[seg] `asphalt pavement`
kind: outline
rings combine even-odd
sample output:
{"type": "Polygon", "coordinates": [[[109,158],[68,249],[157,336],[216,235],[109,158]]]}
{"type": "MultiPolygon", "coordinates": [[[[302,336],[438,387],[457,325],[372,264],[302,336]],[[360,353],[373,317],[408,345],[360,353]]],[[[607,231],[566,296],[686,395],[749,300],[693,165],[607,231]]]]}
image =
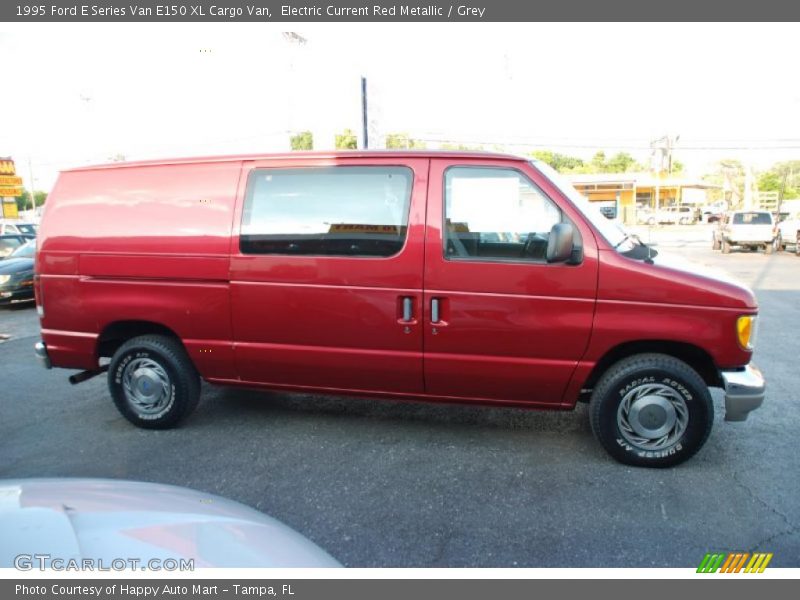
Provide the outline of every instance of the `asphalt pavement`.
{"type": "Polygon", "coordinates": [[[762,309],[755,360],[769,381],[766,403],[744,423],[724,423],[721,392],[714,391],[716,422],[708,443],[691,461],[664,471],[627,467],[614,462],[593,439],[583,404],[574,412],[560,413],[243,391],[205,385],[199,409],[180,429],[146,432],[129,425],[112,406],[103,376],[74,387],[67,382],[68,371],[41,369],[31,351],[39,331],[34,308],[0,309],[0,333],[10,337],[0,343],[0,478],[56,476],[120,478],[188,486],[243,502],[281,520],[322,546],[348,567],[573,567],[650,566],[696,567],[706,552],[773,551],[772,566],[800,567],[800,417],[797,410],[800,399],[800,259],[791,254],[734,253],[726,256],[711,251],[709,231],[701,226],[644,231],[658,247],[728,271],[754,287],[762,309]]]}

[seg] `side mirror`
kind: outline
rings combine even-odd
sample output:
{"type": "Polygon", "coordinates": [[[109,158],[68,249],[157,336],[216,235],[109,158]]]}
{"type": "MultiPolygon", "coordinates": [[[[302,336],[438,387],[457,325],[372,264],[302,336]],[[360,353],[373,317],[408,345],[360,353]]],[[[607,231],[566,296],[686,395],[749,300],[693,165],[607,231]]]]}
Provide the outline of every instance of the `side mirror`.
{"type": "Polygon", "coordinates": [[[574,243],[574,229],[571,223],[557,223],[552,228],[549,235],[546,256],[547,263],[553,263],[566,262],[572,259],[574,243]]]}

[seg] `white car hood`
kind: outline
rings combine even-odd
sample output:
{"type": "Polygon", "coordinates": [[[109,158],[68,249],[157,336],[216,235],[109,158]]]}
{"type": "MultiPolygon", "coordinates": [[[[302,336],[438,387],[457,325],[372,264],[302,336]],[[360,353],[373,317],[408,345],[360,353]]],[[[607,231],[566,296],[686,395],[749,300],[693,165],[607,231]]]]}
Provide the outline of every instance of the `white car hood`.
{"type": "Polygon", "coordinates": [[[216,496],[173,486],[123,481],[82,479],[33,479],[29,480],[0,481],[0,567],[13,567],[17,555],[47,554],[63,560],[92,558],[108,565],[115,559],[136,559],[144,563],[151,559],[194,559],[194,567],[338,567],[342,566],[315,544],[280,522],[244,505],[216,496]]]}

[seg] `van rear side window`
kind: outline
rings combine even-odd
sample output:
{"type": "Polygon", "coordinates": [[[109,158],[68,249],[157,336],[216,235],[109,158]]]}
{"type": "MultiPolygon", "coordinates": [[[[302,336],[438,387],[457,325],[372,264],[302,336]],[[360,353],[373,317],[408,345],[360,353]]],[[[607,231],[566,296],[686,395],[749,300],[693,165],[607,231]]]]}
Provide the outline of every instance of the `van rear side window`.
{"type": "Polygon", "coordinates": [[[406,239],[413,175],[410,168],[391,166],[338,167],[279,169],[256,169],[249,176],[240,235],[240,251],[247,254],[314,255],[368,257],[390,257],[402,249],[406,239]]]}

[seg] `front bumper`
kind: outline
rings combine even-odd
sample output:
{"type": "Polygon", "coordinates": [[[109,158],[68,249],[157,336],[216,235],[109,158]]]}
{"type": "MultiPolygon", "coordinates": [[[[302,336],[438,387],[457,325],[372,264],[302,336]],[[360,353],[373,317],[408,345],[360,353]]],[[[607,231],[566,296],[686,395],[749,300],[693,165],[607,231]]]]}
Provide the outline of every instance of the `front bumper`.
{"type": "Polygon", "coordinates": [[[37,358],[40,362],[46,369],[50,369],[52,366],[47,350],[46,345],[41,341],[34,344],[34,350],[37,358]]]}
{"type": "Polygon", "coordinates": [[[0,305],[31,301],[34,301],[34,292],[32,287],[27,287],[23,288],[4,288],[0,289],[0,305]]]}
{"type": "Polygon", "coordinates": [[[754,365],[747,365],[743,370],[733,371],[721,371],[725,392],[725,421],[740,422],[746,420],[749,413],[762,405],[765,394],[765,381],[760,371],[754,365]]]}

